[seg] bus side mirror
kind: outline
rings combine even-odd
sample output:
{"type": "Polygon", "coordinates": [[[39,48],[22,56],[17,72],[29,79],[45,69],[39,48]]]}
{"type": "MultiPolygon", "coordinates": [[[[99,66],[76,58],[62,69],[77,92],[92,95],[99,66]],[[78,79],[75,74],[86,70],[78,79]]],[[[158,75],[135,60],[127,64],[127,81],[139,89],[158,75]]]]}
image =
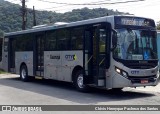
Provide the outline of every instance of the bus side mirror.
{"type": "Polygon", "coordinates": [[[117,35],[117,31],[113,29],[112,30],[112,46],[111,51],[115,51],[114,50],[117,46],[117,38],[118,40],[117,35]]]}

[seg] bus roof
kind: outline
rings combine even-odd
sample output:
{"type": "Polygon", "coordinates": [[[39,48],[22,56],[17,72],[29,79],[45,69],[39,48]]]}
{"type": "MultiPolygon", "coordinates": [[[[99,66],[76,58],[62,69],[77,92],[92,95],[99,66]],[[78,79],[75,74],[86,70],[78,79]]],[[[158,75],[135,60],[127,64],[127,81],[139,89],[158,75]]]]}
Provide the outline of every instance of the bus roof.
{"type": "Polygon", "coordinates": [[[7,33],[5,33],[5,36],[15,35],[28,33],[37,32],[49,30],[58,29],[58,28],[71,27],[82,25],[94,23],[98,22],[96,23],[101,22],[106,22],[106,19],[109,17],[107,16],[105,17],[98,18],[85,20],[81,21],[73,22],[67,24],[63,24],[59,25],[51,24],[47,26],[43,26],[39,25],[42,27],[37,27],[30,29],[19,31],[7,33]]]}
{"type": "MultiPolygon", "coordinates": [[[[32,29],[23,30],[14,32],[6,33],[5,32],[5,36],[8,36],[17,35],[31,33],[44,31],[57,29],[60,28],[64,28],[77,26],[90,24],[102,22],[113,22],[114,17],[136,17],[138,16],[128,15],[130,16],[126,15],[122,15],[124,16],[120,15],[116,16],[112,15],[113,16],[108,16],[96,18],[85,20],[73,22],[69,23],[59,24],[54,23],[56,24],[42,25],[38,25],[37,27],[33,27],[32,29]]],[[[143,17],[137,17],[140,18],[145,18],[143,17]]]]}

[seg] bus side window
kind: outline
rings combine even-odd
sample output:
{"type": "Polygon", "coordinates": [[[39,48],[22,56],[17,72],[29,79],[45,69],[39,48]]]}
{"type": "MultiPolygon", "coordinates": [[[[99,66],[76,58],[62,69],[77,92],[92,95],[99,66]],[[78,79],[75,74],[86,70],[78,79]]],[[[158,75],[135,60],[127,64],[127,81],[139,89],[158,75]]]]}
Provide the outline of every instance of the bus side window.
{"type": "Polygon", "coordinates": [[[33,39],[31,35],[32,34],[24,34],[26,35],[21,36],[23,35],[19,35],[15,36],[14,40],[13,41],[13,45],[15,49],[13,50],[18,51],[32,51],[33,49],[33,39]]]}
{"type": "Polygon", "coordinates": [[[57,49],[60,50],[68,50],[69,48],[69,37],[70,39],[69,35],[70,35],[68,30],[66,29],[61,29],[57,31],[57,49]]]}
{"type": "Polygon", "coordinates": [[[48,51],[52,51],[56,50],[56,32],[54,31],[49,31],[47,32],[46,33],[46,39],[45,50],[48,51]]]}
{"type": "Polygon", "coordinates": [[[100,32],[100,36],[99,47],[99,52],[105,52],[106,42],[106,30],[104,29],[100,29],[99,32],[100,32]]]}
{"type": "Polygon", "coordinates": [[[71,32],[71,49],[75,50],[79,50],[83,49],[83,28],[74,28],[71,32]]]}

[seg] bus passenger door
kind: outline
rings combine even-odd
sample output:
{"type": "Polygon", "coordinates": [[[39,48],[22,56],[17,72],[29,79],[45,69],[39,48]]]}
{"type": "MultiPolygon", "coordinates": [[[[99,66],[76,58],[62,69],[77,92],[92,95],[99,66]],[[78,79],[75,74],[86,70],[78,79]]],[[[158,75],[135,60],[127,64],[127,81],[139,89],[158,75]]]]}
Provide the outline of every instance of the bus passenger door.
{"type": "Polygon", "coordinates": [[[35,47],[36,45],[35,49],[34,53],[35,52],[34,54],[35,58],[34,56],[35,65],[36,69],[35,67],[36,70],[35,75],[38,76],[43,77],[44,75],[44,42],[45,34],[42,33],[36,34],[35,38],[36,36],[36,40],[35,45],[36,43],[35,47]]]}
{"type": "Polygon", "coordinates": [[[92,70],[93,68],[93,47],[92,49],[93,45],[93,40],[92,36],[93,36],[92,28],[88,28],[86,29],[84,35],[85,33],[84,42],[84,58],[83,56],[84,60],[83,64],[84,68],[84,73],[82,74],[86,75],[84,77],[84,84],[94,84],[94,79],[92,70]]]}
{"type": "Polygon", "coordinates": [[[107,39],[107,29],[106,25],[98,24],[96,25],[94,25],[85,31],[85,63],[84,61],[85,72],[84,83],[87,84],[94,84],[98,86],[105,86],[105,82],[106,76],[105,78],[106,64],[107,66],[106,61],[109,61],[105,59],[107,58],[108,59],[106,51],[108,46],[106,45],[107,39]]]}
{"type": "Polygon", "coordinates": [[[3,49],[2,52],[2,66],[3,68],[2,69],[8,72],[9,70],[9,61],[8,63],[9,57],[8,58],[9,52],[8,48],[9,49],[8,47],[9,43],[9,38],[4,38],[3,44],[4,42],[2,49],[3,49]]]}
{"type": "Polygon", "coordinates": [[[16,44],[16,40],[15,39],[17,38],[10,38],[9,42],[9,46],[8,49],[9,47],[8,53],[9,51],[8,56],[9,60],[8,61],[9,72],[15,73],[15,58],[16,44]]]}

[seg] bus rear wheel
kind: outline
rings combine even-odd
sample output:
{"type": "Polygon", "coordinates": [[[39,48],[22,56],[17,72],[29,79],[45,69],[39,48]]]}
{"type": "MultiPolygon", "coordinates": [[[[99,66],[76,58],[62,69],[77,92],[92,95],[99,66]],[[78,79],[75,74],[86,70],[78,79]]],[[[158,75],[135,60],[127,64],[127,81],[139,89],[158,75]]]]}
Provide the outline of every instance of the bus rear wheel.
{"type": "Polygon", "coordinates": [[[22,65],[20,71],[20,76],[21,80],[25,82],[29,80],[28,71],[27,66],[26,65],[22,65]]]}
{"type": "Polygon", "coordinates": [[[87,92],[88,91],[88,87],[82,82],[84,81],[83,78],[84,80],[83,76],[84,78],[83,72],[84,71],[80,70],[78,72],[77,70],[74,80],[74,84],[77,90],[83,92],[87,92]]]}

